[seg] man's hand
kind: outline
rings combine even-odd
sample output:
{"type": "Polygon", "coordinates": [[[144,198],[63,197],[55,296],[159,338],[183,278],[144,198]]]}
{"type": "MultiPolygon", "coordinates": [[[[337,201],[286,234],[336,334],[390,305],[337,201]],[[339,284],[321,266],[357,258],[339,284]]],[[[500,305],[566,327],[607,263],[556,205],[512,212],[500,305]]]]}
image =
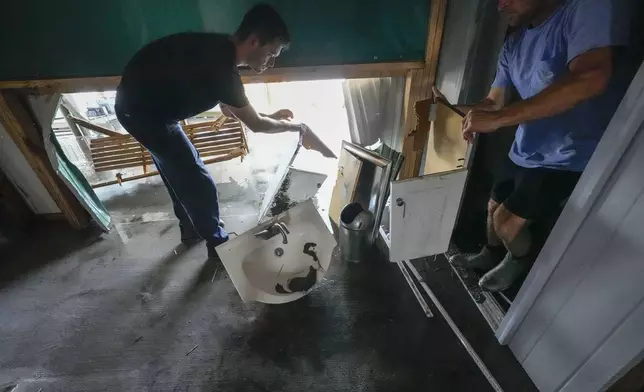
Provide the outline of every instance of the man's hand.
{"type": "Polygon", "coordinates": [[[488,133],[496,131],[501,125],[501,116],[499,112],[489,112],[489,111],[473,109],[469,111],[463,119],[462,125],[463,123],[462,134],[464,139],[470,143],[472,143],[474,139],[474,133],[488,133]]]}
{"type": "Polygon", "coordinates": [[[274,113],[266,116],[276,120],[291,120],[294,116],[291,110],[287,109],[280,109],[274,113]]]}
{"type": "MultiPolygon", "coordinates": [[[[505,91],[503,88],[493,87],[489,92],[487,97],[482,101],[478,103],[469,105],[462,105],[454,104],[453,106],[462,113],[466,113],[471,110],[496,111],[500,110],[504,105],[504,97],[505,91]]],[[[449,102],[443,93],[434,86],[432,88],[434,104],[440,99],[446,102],[449,102]]]]}

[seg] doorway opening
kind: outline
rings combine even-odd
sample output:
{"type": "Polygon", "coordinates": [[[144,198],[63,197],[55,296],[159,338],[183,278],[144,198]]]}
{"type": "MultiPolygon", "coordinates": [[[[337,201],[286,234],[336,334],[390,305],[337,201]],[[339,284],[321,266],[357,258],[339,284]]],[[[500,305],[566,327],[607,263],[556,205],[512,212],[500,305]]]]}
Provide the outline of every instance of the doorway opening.
{"type": "MultiPolygon", "coordinates": [[[[105,207],[117,229],[140,221],[175,221],[170,198],[153,164],[142,147],[132,140],[128,144],[109,140],[110,136],[127,135],[114,113],[115,91],[64,94],[52,124],[53,133],[66,157],[79,169],[105,207]]],[[[246,129],[236,120],[225,120],[218,106],[184,121],[184,131],[199,129],[193,141],[217,185],[221,215],[230,231],[241,233],[255,226],[262,202],[280,163],[293,154],[298,138],[296,134],[256,134],[246,129]],[[219,134],[207,133],[210,128],[217,126],[219,134]]],[[[250,84],[245,86],[249,101],[260,113],[272,113],[277,110],[287,108],[293,111],[296,121],[306,123],[338,156],[342,141],[350,139],[343,87],[344,79],[250,84]]],[[[304,171],[322,174],[326,176],[315,197],[321,213],[326,217],[337,172],[337,160],[323,157],[318,151],[300,149],[292,165],[304,171]]]]}

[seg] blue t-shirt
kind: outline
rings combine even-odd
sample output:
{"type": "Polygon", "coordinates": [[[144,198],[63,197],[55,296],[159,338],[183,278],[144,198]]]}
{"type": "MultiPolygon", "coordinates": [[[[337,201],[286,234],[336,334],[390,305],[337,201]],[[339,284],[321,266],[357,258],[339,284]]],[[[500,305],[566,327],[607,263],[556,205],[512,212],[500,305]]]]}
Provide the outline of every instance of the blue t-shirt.
{"type": "MultiPolygon", "coordinates": [[[[568,0],[542,24],[533,28],[520,30],[507,39],[500,54],[494,87],[507,87],[514,85],[522,99],[531,98],[568,72],[568,64],[576,57],[594,48],[627,45],[628,29],[626,21],[615,21],[619,13],[615,8],[615,2],[610,0],[568,0]]],[[[583,171],[594,151],[620,101],[619,88],[611,82],[605,93],[579,104],[570,110],[561,114],[519,125],[509,156],[516,165],[529,168],[541,167],[573,171],[583,171]]]]}

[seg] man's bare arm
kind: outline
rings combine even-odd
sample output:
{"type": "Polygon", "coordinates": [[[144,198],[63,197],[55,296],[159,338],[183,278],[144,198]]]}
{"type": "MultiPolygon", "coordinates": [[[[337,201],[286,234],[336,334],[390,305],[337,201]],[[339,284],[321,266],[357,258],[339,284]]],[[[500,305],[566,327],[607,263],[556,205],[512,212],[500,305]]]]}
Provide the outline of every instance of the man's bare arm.
{"type": "Polygon", "coordinates": [[[578,56],[570,62],[569,67],[570,72],[558,79],[552,84],[539,93],[529,99],[523,100],[508,106],[498,113],[499,117],[498,127],[510,126],[549,117],[565,112],[580,103],[603,93],[608,85],[612,71],[612,54],[610,46],[591,50],[578,56]]]}
{"type": "Polygon", "coordinates": [[[308,129],[306,125],[283,120],[277,120],[267,116],[259,114],[250,104],[241,108],[237,108],[227,105],[221,104],[221,109],[224,115],[231,117],[234,116],[247,126],[251,131],[259,133],[305,132],[308,129]]]}

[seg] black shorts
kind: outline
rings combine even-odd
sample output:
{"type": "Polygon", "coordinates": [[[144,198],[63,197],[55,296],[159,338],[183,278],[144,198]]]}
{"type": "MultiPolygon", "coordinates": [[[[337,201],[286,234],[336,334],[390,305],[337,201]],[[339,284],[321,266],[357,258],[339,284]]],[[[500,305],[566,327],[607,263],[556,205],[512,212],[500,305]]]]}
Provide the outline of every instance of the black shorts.
{"type": "Polygon", "coordinates": [[[491,196],[494,201],[505,206],[511,213],[525,219],[532,220],[542,215],[556,212],[562,207],[562,203],[570,196],[582,173],[578,172],[541,168],[525,168],[517,165],[507,158],[495,178],[491,196]]]}

